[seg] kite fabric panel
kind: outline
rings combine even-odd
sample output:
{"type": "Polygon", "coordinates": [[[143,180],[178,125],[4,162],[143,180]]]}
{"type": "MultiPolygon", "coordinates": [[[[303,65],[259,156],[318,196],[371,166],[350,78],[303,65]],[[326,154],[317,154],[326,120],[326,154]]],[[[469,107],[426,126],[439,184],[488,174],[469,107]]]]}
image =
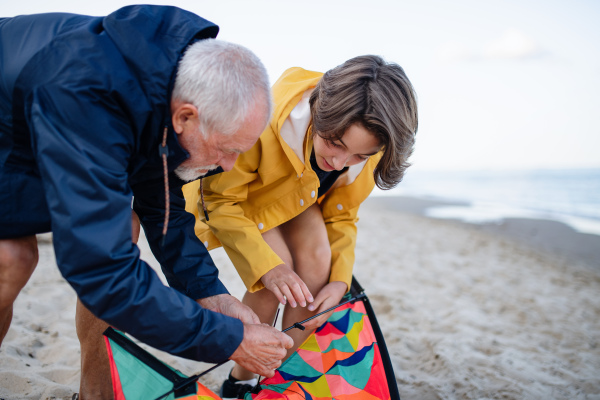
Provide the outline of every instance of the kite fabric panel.
{"type": "MultiPolygon", "coordinates": [[[[399,395],[392,367],[382,335],[367,298],[362,299],[339,307],[324,324],[320,327],[277,369],[274,377],[261,381],[261,391],[256,394],[247,393],[244,400],[294,400],[298,399],[323,400],[399,400],[399,395]]],[[[363,291],[358,282],[353,281],[354,292],[363,291]]]]}
{"type": "MultiPolygon", "coordinates": [[[[276,371],[274,377],[264,379],[253,393],[246,393],[245,400],[400,400],[395,377],[382,334],[368,299],[357,281],[353,279],[351,290],[325,323],[311,334],[303,344],[276,371]]],[[[118,331],[108,328],[104,334],[111,366],[115,400],[146,400],[150,399],[187,400],[223,400],[196,380],[201,374],[189,377],[161,362],[118,331]]]]}
{"type": "Polygon", "coordinates": [[[150,400],[154,399],[175,400],[223,400],[195,379],[187,383],[190,379],[179,371],[170,367],[159,360],[133,342],[122,333],[109,327],[104,333],[109,359],[115,400],[150,400]],[[179,386],[183,386],[178,390],[173,389],[179,386]]]}

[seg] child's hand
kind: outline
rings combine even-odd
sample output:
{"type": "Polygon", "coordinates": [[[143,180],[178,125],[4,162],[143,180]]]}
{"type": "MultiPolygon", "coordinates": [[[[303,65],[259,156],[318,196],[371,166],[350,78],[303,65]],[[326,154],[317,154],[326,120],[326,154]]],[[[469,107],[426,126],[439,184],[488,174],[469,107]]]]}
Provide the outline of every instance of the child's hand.
{"type": "MultiPolygon", "coordinates": [[[[307,307],[309,311],[316,311],[315,314],[321,312],[338,304],[349,288],[346,283],[339,281],[333,281],[323,287],[316,297],[315,301],[307,307]]],[[[320,326],[329,318],[333,311],[325,314],[303,324],[308,329],[315,329],[320,326]]]]}
{"type": "Polygon", "coordinates": [[[295,308],[299,303],[302,308],[308,304],[313,302],[313,297],[306,285],[298,275],[285,264],[280,264],[263,275],[260,279],[267,289],[274,293],[280,303],[285,305],[287,299],[291,307],[295,308]]]}

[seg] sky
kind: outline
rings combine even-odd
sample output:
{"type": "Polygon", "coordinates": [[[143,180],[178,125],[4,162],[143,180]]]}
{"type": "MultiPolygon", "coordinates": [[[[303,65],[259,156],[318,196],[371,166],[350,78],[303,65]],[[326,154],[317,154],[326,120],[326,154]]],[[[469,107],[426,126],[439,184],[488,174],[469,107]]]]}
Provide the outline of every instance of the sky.
{"type": "MultiPolygon", "coordinates": [[[[168,3],[193,12],[219,25],[221,30],[218,38],[244,45],[253,51],[263,60],[273,83],[285,69],[294,66],[324,72],[357,55],[377,54],[402,66],[416,89],[419,106],[419,127],[411,168],[425,170],[487,170],[549,168],[600,168],[600,0],[517,0],[456,0],[451,2],[440,0],[401,1],[311,0],[296,1],[278,0],[229,1],[175,0],[168,3]]],[[[105,15],[132,2],[113,0],[94,1],[48,0],[0,1],[0,16],[8,16],[56,11],[96,15],[105,15]]]]}

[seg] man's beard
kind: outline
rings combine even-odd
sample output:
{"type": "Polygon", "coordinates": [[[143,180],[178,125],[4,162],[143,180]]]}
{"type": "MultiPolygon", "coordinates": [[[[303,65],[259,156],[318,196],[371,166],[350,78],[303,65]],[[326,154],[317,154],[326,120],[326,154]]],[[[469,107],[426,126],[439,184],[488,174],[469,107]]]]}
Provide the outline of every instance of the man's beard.
{"type": "Polygon", "coordinates": [[[213,165],[205,166],[194,168],[190,168],[180,165],[174,171],[177,176],[183,181],[188,182],[193,181],[205,175],[209,170],[215,169],[219,167],[218,165],[213,165]]]}

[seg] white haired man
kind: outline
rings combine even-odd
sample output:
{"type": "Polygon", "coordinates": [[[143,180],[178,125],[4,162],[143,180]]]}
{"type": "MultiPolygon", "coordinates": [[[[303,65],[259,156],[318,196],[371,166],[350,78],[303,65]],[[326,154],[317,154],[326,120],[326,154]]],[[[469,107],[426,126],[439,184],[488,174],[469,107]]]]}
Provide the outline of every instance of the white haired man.
{"type": "Polygon", "coordinates": [[[292,343],[289,337],[260,323],[253,312],[228,294],[206,249],[194,234],[194,216],[185,212],[181,186],[218,167],[229,171],[240,153],[252,148],[267,123],[272,109],[267,75],[260,60],[244,47],[213,40],[219,27],[191,13],[174,7],[150,6],[127,6],[105,17],[53,13],[0,19],[0,342],[9,328],[14,301],[38,263],[36,234],[51,231],[59,270],[78,294],[77,327],[82,346],[82,399],[111,396],[83,387],[87,340],[97,334],[98,318],[161,350],[197,361],[217,362],[230,358],[263,375],[271,376],[292,343]],[[170,283],[168,288],[142,259],[132,233],[132,203],[135,219],[139,216],[152,250],[170,283]]]}

